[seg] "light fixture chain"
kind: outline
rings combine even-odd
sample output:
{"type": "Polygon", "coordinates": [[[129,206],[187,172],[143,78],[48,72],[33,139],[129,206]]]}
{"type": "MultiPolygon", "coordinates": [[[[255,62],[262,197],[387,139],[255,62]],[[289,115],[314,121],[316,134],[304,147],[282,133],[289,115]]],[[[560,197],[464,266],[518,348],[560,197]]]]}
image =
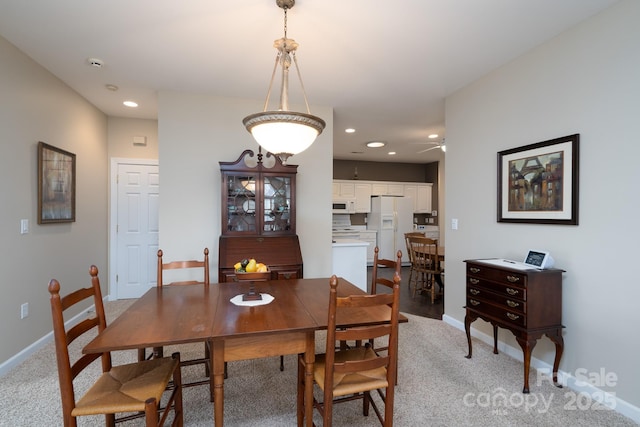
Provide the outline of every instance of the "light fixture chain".
{"type": "Polygon", "coordinates": [[[284,38],[287,39],[287,11],[288,9],[285,5],[284,10],[284,38]]]}

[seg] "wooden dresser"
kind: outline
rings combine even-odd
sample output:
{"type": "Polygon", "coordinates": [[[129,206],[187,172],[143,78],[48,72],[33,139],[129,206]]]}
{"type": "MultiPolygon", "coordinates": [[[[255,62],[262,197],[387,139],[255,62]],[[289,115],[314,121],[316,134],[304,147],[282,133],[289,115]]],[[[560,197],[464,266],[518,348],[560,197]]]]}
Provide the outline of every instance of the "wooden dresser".
{"type": "Polygon", "coordinates": [[[290,236],[255,236],[251,237],[221,236],[219,242],[219,282],[226,282],[237,281],[235,274],[234,264],[245,258],[252,257],[258,261],[267,264],[271,273],[271,279],[295,279],[303,277],[303,263],[297,234],[290,236]]]}
{"type": "Polygon", "coordinates": [[[494,335],[494,353],[498,355],[497,342],[498,327],[510,330],[523,350],[524,362],[524,382],[523,393],[529,393],[529,376],[531,353],[538,339],[545,335],[555,344],[556,352],[553,368],[553,382],[559,387],[557,380],[557,371],[564,347],[562,332],[562,269],[520,269],[507,262],[492,260],[466,260],[466,306],[465,327],[469,351],[467,358],[472,358],[472,345],[470,331],[471,323],[480,318],[492,324],[494,335]]]}

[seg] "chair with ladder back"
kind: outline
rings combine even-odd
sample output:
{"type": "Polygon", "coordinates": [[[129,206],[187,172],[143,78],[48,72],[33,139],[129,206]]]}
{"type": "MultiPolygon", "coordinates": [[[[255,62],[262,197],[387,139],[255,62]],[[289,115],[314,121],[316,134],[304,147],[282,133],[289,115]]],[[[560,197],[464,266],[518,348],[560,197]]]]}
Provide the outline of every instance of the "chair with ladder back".
{"type": "Polygon", "coordinates": [[[85,334],[100,333],[107,327],[97,267],[93,264],[90,269],[91,287],[78,289],[63,297],[60,296],[60,283],[54,279],[50,281],[48,287],[50,298],[63,417],[64,427],[76,427],[77,417],[104,414],[106,425],[113,426],[117,423],[145,416],[147,427],[164,425],[173,409],[172,426],[182,426],[183,422],[180,354],[175,352],[171,358],[156,358],[118,366],[112,366],[111,354],[107,352],[87,354],[76,357],[71,355],[70,346],[77,338],[84,338],[85,334]],[[95,305],[95,317],[85,319],[71,327],[65,325],[64,312],[87,299],[95,305]],[[78,376],[85,378],[94,366],[93,362],[100,357],[102,362],[102,372],[92,386],[80,399],[76,400],[74,381],[78,376]],[[120,417],[116,418],[116,414],[124,414],[120,417]]]}
{"type": "MultiPolygon", "coordinates": [[[[206,247],[203,252],[203,260],[198,260],[176,261],[165,262],[163,258],[164,254],[160,248],[157,253],[157,287],[168,286],[201,285],[204,286],[210,286],[209,265],[209,251],[206,247]],[[171,278],[168,284],[165,274],[171,278]]],[[[191,387],[201,385],[210,384],[210,389],[211,399],[213,399],[213,391],[211,382],[210,349],[210,344],[205,341],[203,356],[194,359],[182,360],[180,365],[184,366],[204,365],[205,370],[203,379],[187,382],[183,382],[183,387],[191,387]]],[[[145,355],[145,349],[139,349],[138,359],[143,360],[147,357],[163,357],[163,347],[156,347],[150,356],[145,355]]]]}
{"type": "Polygon", "coordinates": [[[383,427],[390,427],[393,423],[394,391],[397,368],[400,277],[395,275],[392,293],[357,295],[337,297],[338,280],[335,275],[330,278],[328,323],[325,354],[316,355],[312,377],[305,377],[306,366],[303,357],[299,356],[298,373],[298,423],[304,418],[305,382],[312,381],[321,390],[322,402],[313,395],[313,406],[322,414],[324,427],[332,426],[333,404],[359,399],[363,400],[363,415],[367,416],[371,405],[383,427]],[[336,328],[336,320],[342,312],[376,306],[390,306],[390,322],[371,326],[345,327],[336,328]],[[375,353],[369,343],[371,339],[385,339],[389,342],[387,354],[383,356],[375,353]],[[364,346],[345,349],[336,346],[336,342],[355,341],[366,342],[364,346]],[[384,415],[379,409],[375,401],[379,399],[384,405],[384,415]]]}

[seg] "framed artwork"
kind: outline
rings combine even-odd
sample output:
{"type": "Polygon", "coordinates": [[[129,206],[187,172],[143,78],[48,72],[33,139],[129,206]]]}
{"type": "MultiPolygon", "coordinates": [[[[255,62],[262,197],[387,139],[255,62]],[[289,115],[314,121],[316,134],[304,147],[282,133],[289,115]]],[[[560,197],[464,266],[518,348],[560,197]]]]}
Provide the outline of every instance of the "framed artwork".
{"type": "Polygon", "coordinates": [[[76,164],[76,155],[39,141],[38,146],[38,224],[70,222],[75,222],[76,164]]]}
{"type": "Polygon", "coordinates": [[[579,155],[579,134],[567,136],[498,152],[497,165],[498,178],[497,189],[497,222],[578,225],[579,155]]]}

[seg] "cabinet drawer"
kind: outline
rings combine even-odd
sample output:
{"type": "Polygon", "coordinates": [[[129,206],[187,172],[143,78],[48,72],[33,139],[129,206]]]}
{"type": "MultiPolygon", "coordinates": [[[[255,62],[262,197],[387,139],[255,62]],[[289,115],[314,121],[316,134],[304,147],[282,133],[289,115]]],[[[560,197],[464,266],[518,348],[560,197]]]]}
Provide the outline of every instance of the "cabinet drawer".
{"type": "Polygon", "coordinates": [[[480,301],[491,302],[500,306],[507,310],[522,313],[520,314],[526,315],[526,303],[522,300],[491,292],[483,288],[469,286],[467,292],[467,298],[474,299],[480,301]]]}
{"type": "Polygon", "coordinates": [[[284,279],[288,280],[290,279],[294,279],[301,278],[301,275],[300,275],[298,270],[281,270],[279,271],[273,271],[272,273],[272,277],[279,280],[284,279]]]}
{"type": "Polygon", "coordinates": [[[527,275],[520,273],[491,267],[479,264],[467,264],[467,274],[476,277],[498,282],[526,287],[527,275]]]}
{"type": "Polygon", "coordinates": [[[521,312],[506,309],[502,306],[497,306],[477,298],[467,296],[467,308],[475,311],[479,314],[487,315],[506,325],[513,325],[522,327],[526,327],[526,316],[521,312]]]}
{"type": "Polygon", "coordinates": [[[472,276],[467,276],[467,287],[479,290],[483,289],[487,291],[501,295],[505,297],[518,299],[522,301],[526,301],[526,293],[527,289],[525,287],[508,284],[501,282],[495,282],[472,276]]]}

